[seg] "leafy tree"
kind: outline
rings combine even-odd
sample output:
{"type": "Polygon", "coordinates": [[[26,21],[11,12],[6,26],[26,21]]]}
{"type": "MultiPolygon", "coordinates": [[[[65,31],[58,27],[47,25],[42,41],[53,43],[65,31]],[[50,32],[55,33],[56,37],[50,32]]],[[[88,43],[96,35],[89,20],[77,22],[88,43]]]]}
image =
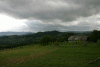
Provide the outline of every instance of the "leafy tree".
{"type": "Polygon", "coordinates": [[[57,41],[60,42],[64,42],[65,41],[65,37],[60,37],[60,39],[59,37],[57,41]]]}
{"type": "Polygon", "coordinates": [[[52,37],[48,35],[46,35],[42,37],[40,41],[40,44],[44,46],[48,45],[50,41],[51,43],[52,41],[52,37]]]}
{"type": "Polygon", "coordinates": [[[89,41],[97,42],[98,39],[100,39],[100,31],[94,30],[89,36],[89,41]]]}
{"type": "Polygon", "coordinates": [[[70,32],[68,33],[64,33],[63,36],[59,37],[57,41],[60,42],[68,41],[68,38],[73,35],[75,34],[70,32]]]}
{"type": "Polygon", "coordinates": [[[53,43],[57,41],[58,40],[54,37],[53,36],[51,40],[53,43]]]}

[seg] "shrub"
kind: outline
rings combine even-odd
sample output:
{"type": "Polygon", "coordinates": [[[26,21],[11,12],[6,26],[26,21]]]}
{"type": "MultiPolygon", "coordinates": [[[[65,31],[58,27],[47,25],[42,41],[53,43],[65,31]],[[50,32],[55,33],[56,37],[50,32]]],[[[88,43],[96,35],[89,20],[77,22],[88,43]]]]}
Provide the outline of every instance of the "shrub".
{"type": "Polygon", "coordinates": [[[56,41],[54,44],[54,45],[59,46],[59,43],[56,41]]]}
{"type": "Polygon", "coordinates": [[[74,43],[78,44],[81,44],[82,42],[83,41],[79,40],[74,43]]]}

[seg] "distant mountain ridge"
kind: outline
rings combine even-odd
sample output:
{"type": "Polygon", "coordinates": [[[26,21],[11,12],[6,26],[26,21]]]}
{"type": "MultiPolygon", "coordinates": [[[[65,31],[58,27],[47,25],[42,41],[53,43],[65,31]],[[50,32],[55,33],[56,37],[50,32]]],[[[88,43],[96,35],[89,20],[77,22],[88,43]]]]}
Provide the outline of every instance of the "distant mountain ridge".
{"type": "MultiPolygon", "coordinates": [[[[36,34],[33,32],[0,32],[0,36],[4,36],[17,35],[25,35],[32,34],[36,34]]],[[[91,33],[93,31],[68,31],[66,32],[78,33],[91,33]]],[[[46,31],[44,32],[40,32],[43,33],[49,32],[51,31],[46,31]]],[[[56,31],[57,34],[59,31],[56,31]]],[[[37,31],[37,33],[38,33],[38,32],[37,31]]]]}
{"type": "Polygon", "coordinates": [[[31,34],[35,34],[32,32],[0,32],[0,36],[4,36],[17,35],[24,35],[31,34]]]}

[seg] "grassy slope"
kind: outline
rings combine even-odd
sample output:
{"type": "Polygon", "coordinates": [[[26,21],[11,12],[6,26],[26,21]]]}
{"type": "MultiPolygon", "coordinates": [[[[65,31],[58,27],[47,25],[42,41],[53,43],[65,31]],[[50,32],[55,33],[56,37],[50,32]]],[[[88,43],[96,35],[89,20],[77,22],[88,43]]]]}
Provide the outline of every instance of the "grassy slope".
{"type": "Polygon", "coordinates": [[[37,46],[39,45],[31,46],[33,45],[29,46],[25,46],[22,48],[18,48],[6,50],[0,51],[0,65],[1,65],[0,67],[34,67],[32,66],[37,67],[99,67],[100,60],[99,60],[96,62],[92,64],[88,64],[88,62],[89,62],[96,59],[96,58],[100,57],[100,48],[98,47],[92,46],[94,45],[89,44],[86,46],[84,46],[80,44],[81,45],[69,44],[65,44],[61,43],[61,45],[59,47],[55,46],[37,46]]]}

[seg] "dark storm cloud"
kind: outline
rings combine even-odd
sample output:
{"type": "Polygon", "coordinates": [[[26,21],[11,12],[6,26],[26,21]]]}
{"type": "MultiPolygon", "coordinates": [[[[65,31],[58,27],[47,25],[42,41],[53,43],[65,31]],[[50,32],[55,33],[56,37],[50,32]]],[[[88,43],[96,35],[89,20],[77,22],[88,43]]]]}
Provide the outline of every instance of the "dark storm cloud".
{"type": "Polygon", "coordinates": [[[5,13],[6,13],[13,16],[17,18],[36,19],[44,21],[48,19],[48,20],[52,21],[56,19],[58,19],[64,21],[72,21],[80,17],[85,17],[90,16],[94,14],[96,14],[100,12],[100,7],[99,9],[100,5],[100,0],[2,0],[4,1],[0,1],[0,10],[1,8],[0,12],[5,13]]]}
{"type": "MultiPolygon", "coordinates": [[[[94,22],[91,21],[91,23],[87,22],[86,21],[86,25],[83,21],[85,20],[80,21],[79,18],[83,17],[84,18],[90,17],[91,16],[96,15],[100,13],[100,0],[1,0],[0,3],[0,13],[8,14],[9,15],[15,18],[23,19],[27,19],[29,20],[26,24],[30,30],[35,31],[39,31],[43,30],[41,31],[52,30],[67,30],[65,31],[72,30],[89,30],[90,28],[92,29],[90,25],[94,22]],[[73,26],[63,25],[60,23],[71,23],[73,26]],[[77,25],[73,25],[74,24],[76,24],[72,21],[78,21],[78,24],[77,25]],[[29,21],[31,20],[38,20],[36,21],[29,21]],[[40,20],[43,23],[39,23],[40,20]],[[46,24],[48,23],[53,23],[51,24],[46,24]],[[83,22],[83,26],[81,25],[83,22]]],[[[100,19],[99,17],[96,21],[95,19],[96,22],[99,18],[100,19]]]]}

